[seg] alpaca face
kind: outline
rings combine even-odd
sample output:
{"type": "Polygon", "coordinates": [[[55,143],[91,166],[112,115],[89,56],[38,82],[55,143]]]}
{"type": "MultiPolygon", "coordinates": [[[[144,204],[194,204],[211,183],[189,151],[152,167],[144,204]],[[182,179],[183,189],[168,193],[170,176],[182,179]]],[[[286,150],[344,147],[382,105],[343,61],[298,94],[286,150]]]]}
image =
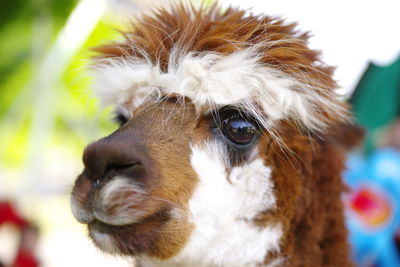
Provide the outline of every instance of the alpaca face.
{"type": "Polygon", "coordinates": [[[98,49],[104,55],[95,66],[97,92],[104,101],[117,107],[121,127],[112,134],[88,146],[83,157],[85,168],[75,183],[72,195],[72,211],[77,220],[88,225],[89,235],[98,247],[110,253],[138,256],[144,266],[276,266],[282,263],[294,245],[294,222],[299,223],[303,206],[311,204],[310,198],[302,197],[304,185],[311,181],[305,177],[311,173],[314,142],[312,136],[322,135],[333,124],[346,119],[346,109],[335,97],[330,69],[319,62],[317,53],[306,47],[306,34],[299,34],[292,26],[271,18],[252,17],[241,11],[229,9],[220,15],[215,8],[198,11],[178,5],[170,11],[143,18],[127,36],[127,41],[98,49]]]}
{"type": "Polygon", "coordinates": [[[228,261],[231,266],[249,264],[255,261],[261,263],[269,252],[279,252],[279,242],[282,235],[282,228],[279,221],[258,226],[255,221],[261,213],[268,213],[276,208],[276,199],[272,177],[272,169],[260,154],[268,148],[270,140],[256,120],[235,106],[226,106],[213,112],[199,116],[191,100],[187,98],[179,99],[174,97],[158,103],[145,103],[121,116],[122,125],[115,133],[88,146],[84,153],[85,170],[77,179],[73,192],[72,204],[74,215],[80,222],[88,224],[89,234],[97,246],[109,252],[169,259],[173,262],[201,262],[211,264],[228,261]],[[210,249],[225,252],[222,254],[208,255],[210,249]],[[247,257],[243,257],[244,241],[248,246],[247,257]]]}

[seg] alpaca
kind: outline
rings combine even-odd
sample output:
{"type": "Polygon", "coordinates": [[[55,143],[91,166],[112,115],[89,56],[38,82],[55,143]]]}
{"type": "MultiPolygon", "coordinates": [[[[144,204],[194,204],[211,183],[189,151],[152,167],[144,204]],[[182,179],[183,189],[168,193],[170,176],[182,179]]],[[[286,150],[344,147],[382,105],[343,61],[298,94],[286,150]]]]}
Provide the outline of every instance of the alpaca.
{"type": "Polygon", "coordinates": [[[120,127],[112,134],[89,145],[83,153],[84,169],[75,182],[71,200],[72,213],[79,222],[87,225],[90,238],[100,249],[109,253],[134,257],[140,266],[248,267],[253,266],[352,266],[349,254],[340,195],[345,189],[341,179],[346,152],[357,143],[359,134],[351,124],[348,108],[335,93],[336,84],[332,77],[333,69],[321,62],[319,53],[308,48],[308,33],[297,30],[296,24],[286,22],[279,18],[257,15],[231,7],[222,11],[215,5],[209,8],[195,8],[180,4],[168,9],[160,9],[149,15],[143,15],[124,36],[125,40],[98,47],[94,65],[96,90],[102,101],[115,107],[120,127]]]}

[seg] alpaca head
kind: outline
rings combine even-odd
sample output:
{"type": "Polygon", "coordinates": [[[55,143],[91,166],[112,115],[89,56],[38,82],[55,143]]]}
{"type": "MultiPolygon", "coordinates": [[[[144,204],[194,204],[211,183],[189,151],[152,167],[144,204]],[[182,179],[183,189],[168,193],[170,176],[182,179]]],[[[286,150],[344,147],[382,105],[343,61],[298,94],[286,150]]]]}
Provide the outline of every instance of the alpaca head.
{"type": "Polygon", "coordinates": [[[110,135],[88,146],[83,155],[85,169],[76,181],[72,196],[72,211],[77,220],[88,225],[90,237],[99,248],[110,253],[137,256],[144,263],[169,263],[173,266],[256,266],[263,264],[279,264],[290,255],[293,225],[299,221],[312,201],[307,186],[312,183],[314,157],[322,140],[347,117],[346,107],[338,100],[333,90],[336,85],[331,77],[332,70],[319,61],[318,53],[307,48],[307,35],[296,30],[294,24],[288,24],[277,18],[254,16],[243,11],[230,8],[220,13],[216,7],[198,10],[177,5],[169,11],[162,10],[148,16],[143,16],[125,36],[125,41],[97,48],[100,53],[95,65],[97,91],[102,100],[115,106],[121,127],[110,135]]]}

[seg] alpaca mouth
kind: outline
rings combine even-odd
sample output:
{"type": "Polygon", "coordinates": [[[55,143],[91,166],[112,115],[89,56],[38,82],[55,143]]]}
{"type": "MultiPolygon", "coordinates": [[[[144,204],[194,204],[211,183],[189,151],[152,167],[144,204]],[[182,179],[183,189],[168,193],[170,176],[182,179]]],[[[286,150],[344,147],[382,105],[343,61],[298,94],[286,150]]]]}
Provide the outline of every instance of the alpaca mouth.
{"type": "Polygon", "coordinates": [[[103,222],[95,218],[91,223],[87,224],[89,236],[97,247],[104,251],[112,254],[125,255],[136,255],[145,251],[154,245],[154,242],[159,239],[161,234],[159,229],[164,227],[166,223],[170,220],[171,215],[167,208],[161,208],[155,213],[148,216],[139,222],[125,225],[111,225],[103,222]]]}
{"type": "Polygon", "coordinates": [[[124,231],[128,228],[133,228],[131,227],[135,224],[122,225],[118,225],[118,226],[105,223],[99,220],[95,219],[94,221],[88,224],[88,227],[89,231],[93,231],[104,234],[110,234],[124,231]]]}

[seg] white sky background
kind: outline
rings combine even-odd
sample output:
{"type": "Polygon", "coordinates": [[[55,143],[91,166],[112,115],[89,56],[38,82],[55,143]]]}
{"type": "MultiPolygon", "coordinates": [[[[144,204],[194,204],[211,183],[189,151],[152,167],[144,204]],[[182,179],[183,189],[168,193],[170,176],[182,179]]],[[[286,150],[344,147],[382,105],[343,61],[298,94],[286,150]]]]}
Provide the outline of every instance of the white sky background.
{"type": "Polygon", "coordinates": [[[310,47],[323,51],[323,60],[330,65],[337,66],[335,76],[342,88],[341,92],[346,93],[353,89],[370,61],[379,64],[388,64],[400,56],[400,0],[339,0],[333,1],[319,0],[219,0],[220,4],[237,6],[244,8],[250,8],[255,14],[280,15],[290,22],[299,22],[299,29],[311,31],[313,36],[310,40],[310,47]]]}

